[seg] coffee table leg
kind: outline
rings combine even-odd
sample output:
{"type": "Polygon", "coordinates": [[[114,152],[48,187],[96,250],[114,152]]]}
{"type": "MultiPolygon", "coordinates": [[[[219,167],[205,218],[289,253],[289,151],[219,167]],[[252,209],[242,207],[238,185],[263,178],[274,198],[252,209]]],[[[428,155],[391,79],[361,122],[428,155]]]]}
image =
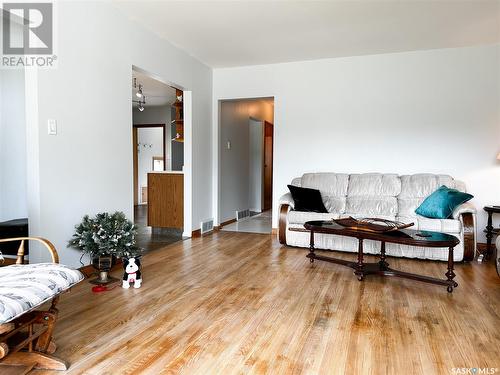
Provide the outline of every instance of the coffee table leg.
{"type": "Polygon", "coordinates": [[[358,277],[358,281],[362,281],[364,277],[364,271],[363,273],[364,268],[363,259],[363,240],[362,238],[358,238],[358,261],[356,265],[356,269],[355,273],[358,277]]]}
{"type": "Polygon", "coordinates": [[[453,255],[454,249],[453,247],[449,247],[448,264],[448,270],[445,274],[449,283],[447,290],[450,294],[453,290],[453,288],[458,286],[458,283],[454,282],[453,280],[456,275],[455,276],[454,269],[454,264],[453,255]]]}
{"type": "Polygon", "coordinates": [[[487,242],[486,251],[484,255],[486,259],[490,259],[489,258],[492,252],[491,250],[493,234],[492,216],[492,212],[488,212],[488,217],[486,229],[486,236],[487,242]]]}
{"type": "Polygon", "coordinates": [[[309,255],[310,263],[313,263],[314,261],[315,254],[314,253],[314,231],[311,230],[310,233],[310,251],[309,255]]]}
{"type": "Polygon", "coordinates": [[[386,261],[386,244],[385,242],[381,242],[381,254],[379,264],[381,270],[387,270],[387,269],[389,265],[386,261]]]}

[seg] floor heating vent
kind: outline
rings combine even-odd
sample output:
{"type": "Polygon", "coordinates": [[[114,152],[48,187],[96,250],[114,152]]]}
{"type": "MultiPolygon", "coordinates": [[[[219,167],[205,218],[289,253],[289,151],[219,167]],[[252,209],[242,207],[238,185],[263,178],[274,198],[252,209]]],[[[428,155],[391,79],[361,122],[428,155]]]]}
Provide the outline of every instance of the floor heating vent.
{"type": "Polygon", "coordinates": [[[202,234],[213,231],[214,227],[214,223],[213,219],[207,219],[209,220],[202,221],[201,224],[201,234],[202,234]]]}
{"type": "Polygon", "coordinates": [[[249,209],[245,209],[247,210],[236,211],[236,220],[238,221],[248,217],[250,217],[250,211],[249,209]]]}

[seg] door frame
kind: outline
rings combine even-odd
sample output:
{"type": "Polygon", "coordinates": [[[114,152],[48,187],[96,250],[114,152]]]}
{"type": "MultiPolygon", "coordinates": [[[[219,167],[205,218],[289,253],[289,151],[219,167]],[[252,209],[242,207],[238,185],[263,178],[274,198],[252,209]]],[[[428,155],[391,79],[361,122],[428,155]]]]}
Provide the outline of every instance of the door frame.
{"type": "Polygon", "coordinates": [[[162,129],[163,149],[164,171],[166,171],[166,138],[166,124],[133,124],[132,129],[133,133],[132,137],[133,157],[133,172],[134,206],[138,204],[138,196],[139,192],[138,179],[138,129],[143,128],[156,128],[161,127],[162,129]]]}
{"type": "Polygon", "coordinates": [[[273,187],[274,165],[274,124],[263,119],[263,166],[262,170],[263,174],[262,184],[263,196],[263,208],[262,206],[263,211],[272,210],[273,200],[273,187]],[[266,125],[271,127],[272,131],[270,136],[271,138],[271,164],[270,169],[271,167],[270,195],[269,200],[270,198],[270,204],[266,207],[266,190],[265,186],[266,156],[266,125]]]}
{"type": "MultiPolygon", "coordinates": [[[[213,170],[212,193],[212,207],[214,218],[214,227],[220,227],[228,223],[221,223],[220,208],[220,203],[222,199],[221,192],[221,171],[220,167],[221,159],[221,143],[220,139],[221,119],[221,106],[222,102],[227,101],[266,99],[272,99],[274,104],[273,111],[273,181],[272,186],[275,187],[275,172],[274,174],[275,166],[275,134],[274,130],[277,122],[276,116],[277,110],[276,110],[279,100],[275,95],[269,94],[271,95],[251,96],[221,97],[214,98],[213,103],[213,136],[212,140],[213,148],[212,152],[213,158],[213,170]]],[[[274,223],[275,221],[274,216],[277,211],[273,207],[274,201],[274,190],[272,194],[271,212],[273,217],[271,234],[275,232],[274,223]]]]}
{"type": "MultiPolygon", "coordinates": [[[[154,79],[165,84],[183,91],[184,135],[184,168],[183,172],[184,180],[184,222],[183,237],[192,237],[194,232],[193,227],[193,178],[192,174],[193,170],[193,141],[192,137],[193,127],[193,87],[185,86],[179,82],[167,80],[160,75],[142,68],[132,63],[129,79],[131,83],[133,71],[139,72],[145,74],[154,79]]],[[[130,123],[133,123],[132,112],[130,110],[130,123]]],[[[130,210],[133,212],[133,200],[132,198],[130,210]]]]}

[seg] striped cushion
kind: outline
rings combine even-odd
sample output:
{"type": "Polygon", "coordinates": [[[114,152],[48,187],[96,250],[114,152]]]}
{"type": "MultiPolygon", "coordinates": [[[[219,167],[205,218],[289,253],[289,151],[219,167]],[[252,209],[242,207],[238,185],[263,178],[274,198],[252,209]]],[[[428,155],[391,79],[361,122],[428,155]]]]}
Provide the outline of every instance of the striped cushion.
{"type": "Polygon", "coordinates": [[[0,267],[0,324],[9,322],[27,312],[36,308],[81,281],[84,277],[82,273],[63,265],[51,263],[38,263],[40,264],[17,265],[12,265],[4,267],[0,267]]]}

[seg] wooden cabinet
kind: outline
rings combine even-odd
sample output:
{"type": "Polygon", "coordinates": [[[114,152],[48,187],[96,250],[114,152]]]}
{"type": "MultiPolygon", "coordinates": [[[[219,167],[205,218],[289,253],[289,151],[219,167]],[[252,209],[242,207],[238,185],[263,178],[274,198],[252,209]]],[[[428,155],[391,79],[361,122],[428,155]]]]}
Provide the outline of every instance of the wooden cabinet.
{"type": "Polygon", "coordinates": [[[164,228],[173,228],[182,229],[184,220],[183,209],[184,200],[183,191],[184,187],[183,174],[179,173],[160,172],[158,173],[148,173],[148,226],[164,228]]]}

